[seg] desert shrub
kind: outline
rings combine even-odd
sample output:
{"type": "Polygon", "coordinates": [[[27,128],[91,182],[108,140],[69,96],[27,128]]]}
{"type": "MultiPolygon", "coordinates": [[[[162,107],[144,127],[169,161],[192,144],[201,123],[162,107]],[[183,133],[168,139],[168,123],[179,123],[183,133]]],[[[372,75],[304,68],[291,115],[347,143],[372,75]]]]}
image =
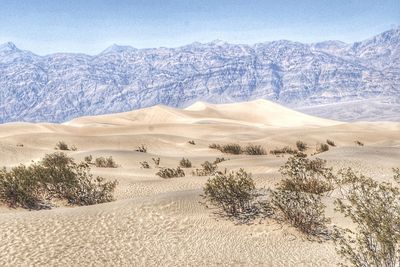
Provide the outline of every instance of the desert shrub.
{"type": "Polygon", "coordinates": [[[111,156],[106,158],[102,157],[99,157],[95,159],[95,163],[94,163],[96,167],[109,168],[117,168],[118,166],[112,157],[113,156],[111,156]]]}
{"type": "Polygon", "coordinates": [[[157,158],[152,158],[152,159],[154,163],[156,168],[157,167],[158,168],[160,164],[160,158],[159,157],[157,158]]]}
{"type": "Polygon", "coordinates": [[[70,149],[72,151],[77,151],[77,147],[74,145],[72,145],[70,149]]]}
{"type": "Polygon", "coordinates": [[[249,155],[266,155],[267,153],[265,149],[262,146],[258,145],[250,144],[244,148],[244,152],[249,155]]]}
{"type": "Polygon", "coordinates": [[[316,236],[328,236],[328,231],[326,225],[329,221],[324,214],[325,205],[321,201],[321,197],[317,195],[298,191],[282,190],[280,189],[272,192],[272,196],[271,203],[276,215],[283,220],[288,222],[299,230],[307,235],[316,236]]]}
{"type": "Polygon", "coordinates": [[[337,146],[336,145],[334,141],[329,139],[327,139],[326,142],[327,144],[333,147],[337,146]]]}
{"type": "Polygon", "coordinates": [[[66,142],[62,141],[59,141],[56,145],[55,149],[67,151],[68,150],[70,150],[66,142]]]}
{"type": "Polygon", "coordinates": [[[348,187],[343,199],[336,200],[336,209],[352,220],[356,227],[355,230],[337,228],[334,239],[338,252],[346,262],[356,266],[398,266],[400,259],[400,197],[399,182],[400,174],[398,169],[395,169],[394,177],[396,185],[386,182],[378,182],[368,177],[356,174],[350,169],[339,172],[342,178],[339,178],[342,183],[348,187]]]}
{"type": "Polygon", "coordinates": [[[17,147],[23,147],[25,146],[21,143],[17,143],[17,147]]]}
{"type": "Polygon", "coordinates": [[[302,157],[294,156],[289,158],[285,164],[280,168],[280,172],[284,178],[279,185],[279,190],[290,191],[303,192],[317,194],[323,194],[321,193],[332,191],[334,187],[333,186],[334,176],[332,172],[332,168],[326,168],[326,161],[318,158],[312,160],[302,157]]]}
{"type": "Polygon", "coordinates": [[[147,153],[147,147],[146,146],[142,144],[142,145],[137,147],[136,151],[139,152],[143,153],[147,153]]]}
{"type": "Polygon", "coordinates": [[[182,158],[179,164],[181,166],[179,167],[186,168],[191,168],[192,166],[192,164],[190,160],[186,158],[182,158]]]}
{"type": "Polygon", "coordinates": [[[329,146],[326,144],[321,144],[323,143],[319,144],[319,146],[317,146],[317,153],[321,153],[325,152],[329,150],[329,146]]]}
{"type": "Polygon", "coordinates": [[[183,170],[179,167],[175,168],[177,169],[171,168],[162,168],[155,174],[163,178],[170,178],[181,177],[185,176],[185,174],[183,170]]]}
{"type": "Polygon", "coordinates": [[[19,206],[24,208],[37,209],[46,207],[50,207],[49,201],[55,198],[67,200],[69,204],[80,205],[89,205],[111,201],[113,198],[113,192],[116,185],[116,181],[106,183],[102,177],[98,177],[94,178],[87,163],[76,164],[73,159],[68,157],[63,153],[53,153],[44,157],[39,163],[34,163],[28,167],[23,165],[13,168],[9,172],[4,169],[0,172],[0,199],[4,202],[13,207],[19,206]]]}
{"type": "Polygon", "coordinates": [[[194,145],[196,144],[194,140],[192,140],[188,141],[189,144],[194,145]]]}
{"type": "Polygon", "coordinates": [[[210,144],[209,147],[209,148],[214,149],[221,150],[221,145],[213,143],[214,144],[210,144]]]}
{"type": "Polygon", "coordinates": [[[142,168],[146,169],[150,169],[150,166],[148,162],[146,161],[142,161],[144,162],[138,162],[140,163],[142,168]]]}
{"type": "Polygon", "coordinates": [[[89,164],[93,164],[92,163],[93,158],[92,155],[89,155],[84,157],[84,161],[89,164]]]}
{"type": "Polygon", "coordinates": [[[296,143],[296,146],[299,151],[302,152],[306,150],[307,150],[308,147],[306,143],[300,140],[299,139],[296,143]]]}
{"type": "Polygon", "coordinates": [[[228,159],[222,158],[224,157],[220,158],[218,157],[214,160],[213,165],[215,165],[227,160],[228,159]]]}
{"type": "Polygon", "coordinates": [[[275,148],[275,149],[270,151],[271,154],[275,155],[288,154],[293,154],[291,155],[298,153],[298,151],[288,146],[286,146],[282,148],[275,148]]]}
{"type": "Polygon", "coordinates": [[[356,139],[355,144],[359,146],[364,146],[364,143],[358,140],[357,141],[356,139]]]}
{"type": "Polygon", "coordinates": [[[242,149],[240,145],[238,144],[232,143],[230,144],[226,144],[221,147],[221,152],[231,154],[240,154],[242,153],[242,149]]]}
{"type": "Polygon", "coordinates": [[[216,173],[214,177],[208,179],[203,189],[203,200],[206,205],[210,204],[218,209],[221,215],[222,215],[245,221],[253,217],[260,212],[260,206],[255,200],[257,199],[258,195],[254,182],[250,174],[241,169],[234,173],[224,174],[220,173],[216,173]]]}
{"type": "Polygon", "coordinates": [[[201,169],[195,169],[197,170],[193,171],[193,175],[200,176],[206,176],[211,175],[215,173],[217,169],[217,165],[215,164],[210,163],[209,161],[205,161],[202,165],[201,163],[201,169]]]}

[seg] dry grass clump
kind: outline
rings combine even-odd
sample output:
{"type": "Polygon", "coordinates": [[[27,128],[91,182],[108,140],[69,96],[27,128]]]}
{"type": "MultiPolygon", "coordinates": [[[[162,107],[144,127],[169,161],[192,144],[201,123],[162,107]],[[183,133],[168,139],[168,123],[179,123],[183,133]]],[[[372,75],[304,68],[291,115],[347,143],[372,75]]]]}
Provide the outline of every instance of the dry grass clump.
{"type": "Polygon", "coordinates": [[[142,168],[146,169],[150,169],[150,166],[148,162],[146,161],[142,161],[144,162],[139,162],[142,168]]]}
{"type": "Polygon", "coordinates": [[[339,228],[336,230],[334,240],[337,246],[337,250],[346,262],[354,266],[398,266],[400,259],[400,173],[399,169],[394,169],[394,177],[395,183],[382,182],[378,182],[371,178],[356,174],[350,169],[340,172],[339,183],[346,187],[344,198],[336,201],[337,210],[352,220],[356,227],[354,230],[339,228]]]}
{"type": "Polygon", "coordinates": [[[297,153],[298,153],[298,151],[288,146],[284,146],[286,147],[279,148],[275,148],[275,149],[270,151],[270,155],[271,154],[278,156],[284,154],[289,154],[293,155],[297,153]]]}
{"type": "Polygon", "coordinates": [[[300,140],[299,140],[296,142],[296,146],[299,151],[302,152],[306,150],[307,150],[308,146],[306,143],[300,140]]]}
{"type": "Polygon", "coordinates": [[[163,178],[168,178],[183,177],[185,176],[185,172],[179,167],[175,168],[177,169],[171,168],[162,168],[155,174],[163,178]]]}
{"type": "Polygon", "coordinates": [[[210,161],[205,161],[202,165],[201,163],[202,168],[201,169],[197,169],[192,172],[194,174],[192,175],[201,176],[207,176],[212,175],[216,172],[217,168],[217,165],[209,162],[210,161]]]}
{"type": "Polygon", "coordinates": [[[160,164],[160,157],[156,158],[152,158],[153,161],[156,168],[158,168],[160,164]]]}
{"type": "Polygon", "coordinates": [[[222,145],[216,144],[214,143],[209,145],[209,148],[214,149],[220,150],[221,152],[229,154],[241,154],[244,152],[240,145],[235,143],[233,143],[222,145]]]}
{"type": "Polygon", "coordinates": [[[104,158],[105,157],[100,157],[96,158],[94,164],[96,167],[109,168],[117,168],[118,166],[112,157],[111,155],[110,157],[104,158]]]}
{"type": "Polygon", "coordinates": [[[185,168],[191,168],[192,166],[192,164],[190,160],[186,158],[182,158],[179,164],[180,167],[185,168]]]}
{"type": "Polygon", "coordinates": [[[136,150],[135,151],[143,153],[147,153],[147,147],[146,146],[142,144],[143,145],[138,146],[136,150]]]}
{"type": "Polygon", "coordinates": [[[212,144],[210,144],[209,147],[210,149],[214,149],[221,150],[221,145],[214,143],[212,144]]]}
{"type": "Polygon", "coordinates": [[[329,150],[329,146],[326,144],[322,144],[322,143],[318,145],[316,151],[318,152],[316,153],[321,153],[325,152],[329,150]]]}
{"type": "Polygon", "coordinates": [[[216,165],[222,162],[228,160],[224,158],[223,157],[221,158],[218,157],[214,160],[213,164],[216,165]]]}
{"type": "Polygon", "coordinates": [[[196,144],[194,140],[192,140],[188,141],[189,144],[194,145],[196,144]]]}
{"type": "Polygon", "coordinates": [[[84,157],[84,161],[88,164],[93,164],[92,159],[93,161],[93,159],[92,155],[89,155],[84,157]]]}
{"type": "Polygon", "coordinates": [[[8,171],[4,168],[0,171],[0,200],[11,207],[19,207],[31,209],[37,209],[50,208],[52,199],[66,199],[70,204],[79,205],[89,205],[112,201],[113,199],[113,192],[116,185],[116,181],[110,182],[105,182],[103,177],[98,177],[94,178],[87,163],[75,163],[73,159],[68,157],[62,153],[55,153],[46,156],[38,163],[34,163],[29,166],[22,165],[15,167],[8,171]]]}
{"type": "Polygon", "coordinates": [[[364,143],[358,140],[357,141],[356,139],[355,144],[359,146],[364,146],[364,143]]]}
{"type": "Polygon", "coordinates": [[[62,141],[60,141],[56,144],[55,149],[58,150],[62,150],[66,151],[70,149],[69,148],[66,142],[62,141]]]}
{"type": "Polygon", "coordinates": [[[249,144],[244,148],[244,152],[249,155],[266,155],[267,153],[267,152],[263,147],[259,145],[249,144]]]}
{"type": "Polygon", "coordinates": [[[327,144],[333,147],[337,146],[336,145],[334,141],[329,139],[327,139],[326,142],[327,144]]]}

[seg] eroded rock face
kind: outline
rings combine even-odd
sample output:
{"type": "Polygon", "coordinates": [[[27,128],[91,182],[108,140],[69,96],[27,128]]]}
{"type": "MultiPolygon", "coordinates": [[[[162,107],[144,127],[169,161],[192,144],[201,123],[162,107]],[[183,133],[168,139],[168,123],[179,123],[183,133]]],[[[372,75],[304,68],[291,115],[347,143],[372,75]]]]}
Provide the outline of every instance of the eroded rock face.
{"type": "MultiPolygon", "coordinates": [[[[219,41],[203,44],[197,43],[177,48],[137,49],[127,46],[112,46],[96,56],[80,54],[55,54],[44,56],[39,56],[27,51],[20,50],[11,43],[0,45],[0,123],[15,121],[38,121],[61,122],[84,115],[91,115],[125,111],[160,104],[178,107],[183,107],[200,100],[216,103],[236,102],[262,98],[269,99],[293,107],[316,112],[322,109],[311,109],[315,106],[335,103],[340,108],[342,103],[362,100],[385,99],[385,103],[392,103],[395,113],[400,102],[400,29],[393,29],[362,42],[347,44],[336,41],[308,44],[286,41],[279,41],[249,45],[235,45],[219,41]]],[[[341,112],[331,118],[346,120],[354,120],[359,118],[370,120],[380,119],[379,112],[369,112],[367,108],[363,114],[357,115],[357,111],[341,112]]],[[[385,113],[385,118],[399,119],[399,115],[385,113]]],[[[330,118],[331,112],[322,114],[330,118]]]]}

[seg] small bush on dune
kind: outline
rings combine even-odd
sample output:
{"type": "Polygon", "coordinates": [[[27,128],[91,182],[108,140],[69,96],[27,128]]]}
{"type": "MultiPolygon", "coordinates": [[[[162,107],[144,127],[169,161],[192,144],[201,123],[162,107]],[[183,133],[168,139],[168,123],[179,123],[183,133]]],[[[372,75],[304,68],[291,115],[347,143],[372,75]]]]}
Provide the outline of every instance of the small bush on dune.
{"type": "Polygon", "coordinates": [[[152,158],[153,161],[156,168],[158,168],[160,164],[160,158],[159,157],[157,158],[152,158]]]}
{"type": "Polygon", "coordinates": [[[232,144],[227,144],[222,146],[221,150],[223,153],[234,154],[240,154],[242,153],[242,149],[240,145],[238,144],[230,143],[232,144]]]}
{"type": "Polygon", "coordinates": [[[210,149],[214,149],[221,150],[221,145],[213,143],[214,144],[210,144],[209,147],[210,149]]]}
{"type": "Polygon", "coordinates": [[[259,145],[249,144],[251,145],[246,146],[244,150],[245,153],[249,155],[266,155],[267,153],[265,149],[259,145]]]}
{"type": "Polygon", "coordinates": [[[317,153],[321,153],[325,152],[329,150],[329,146],[326,144],[319,144],[319,146],[317,146],[317,153]]]}
{"type": "Polygon", "coordinates": [[[182,158],[182,160],[181,160],[179,165],[181,166],[179,167],[186,168],[191,168],[192,166],[192,164],[190,160],[186,158],[182,158]]]}
{"type": "Polygon", "coordinates": [[[59,141],[56,145],[55,149],[67,151],[68,150],[70,150],[67,144],[65,144],[67,143],[63,141],[59,141]]]}
{"type": "Polygon", "coordinates": [[[347,188],[344,198],[336,201],[336,209],[352,220],[356,226],[356,230],[337,228],[334,239],[336,244],[338,253],[349,263],[355,266],[398,266],[400,259],[400,191],[399,187],[400,181],[400,174],[399,169],[395,169],[394,179],[397,183],[378,182],[368,177],[356,174],[350,169],[340,172],[339,182],[347,188]]]}
{"type": "Polygon", "coordinates": [[[142,161],[144,162],[140,162],[140,163],[142,167],[142,168],[146,169],[150,169],[150,166],[148,162],[146,161],[142,161]]]}
{"type": "Polygon", "coordinates": [[[299,151],[302,152],[306,150],[307,150],[308,147],[306,143],[302,141],[300,141],[300,140],[296,142],[296,146],[299,151]]]}
{"type": "Polygon", "coordinates": [[[356,139],[355,144],[359,146],[364,146],[364,143],[358,140],[357,141],[356,139]]]}
{"type": "Polygon", "coordinates": [[[291,155],[298,153],[298,151],[288,146],[286,146],[282,148],[277,148],[273,150],[270,151],[271,154],[275,155],[279,156],[277,155],[286,154],[293,154],[291,155]]]}
{"type": "Polygon", "coordinates": [[[336,145],[335,142],[329,139],[327,139],[326,142],[327,144],[333,147],[337,146],[336,145]]]}
{"type": "Polygon", "coordinates": [[[193,171],[193,175],[200,176],[207,176],[211,175],[215,173],[217,169],[217,165],[215,164],[210,163],[209,161],[205,161],[202,165],[201,163],[202,168],[200,169],[195,169],[197,170],[193,171]]]}
{"type": "Polygon", "coordinates": [[[92,162],[93,158],[92,155],[89,155],[84,157],[84,161],[89,164],[94,164],[92,162]]]}
{"type": "Polygon", "coordinates": [[[140,145],[142,146],[138,146],[136,150],[137,152],[146,153],[147,153],[147,147],[144,145],[140,145]]]}
{"type": "Polygon", "coordinates": [[[183,177],[185,176],[185,172],[179,167],[175,168],[177,169],[171,168],[162,168],[155,174],[163,178],[168,178],[183,177]]]}
{"type": "Polygon", "coordinates": [[[214,161],[213,164],[214,165],[216,165],[222,162],[228,160],[222,157],[222,158],[217,157],[214,161]]]}
{"type": "Polygon", "coordinates": [[[112,157],[111,155],[110,157],[104,158],[105,157],[100,157],[95,159],[95,163],[94,163],[96,167],[107,168],[117,168],[118,166],[112,157]]]}
{"type": "Polygon", "coordinates": [[[188,141],[189,144],[194,145],[196,144],[194,140],[192,140],[188,141]]]}

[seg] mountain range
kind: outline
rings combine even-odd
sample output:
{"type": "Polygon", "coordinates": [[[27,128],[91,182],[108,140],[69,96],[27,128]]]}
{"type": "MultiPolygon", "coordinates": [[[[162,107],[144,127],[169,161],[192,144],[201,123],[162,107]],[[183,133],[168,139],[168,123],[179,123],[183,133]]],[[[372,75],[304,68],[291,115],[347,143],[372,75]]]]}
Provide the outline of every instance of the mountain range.
{"type": "Polygon", "coordinates": [[[164,48],[138,49],[128,46],[113,45],[97,55],[59,53],[42,56],[18,48],[11,42],[0,45],[0,123],[19,121],[40,122],[64,122],[80,116],[121,112],[161,104],[176,107],[186,107],[197,101],[204,101],[212,103],[228,103],[260,99],[267,99],[309,114],[344,121],[365,120],[369,121],[384,120],[400,121],[400,28],[395,28],[363,41],[349,44],[338,41],[330,41],[308,44],[283,40],[250,45],[232,44],[217,40],[209,43],[196,43],[176,48],[164,48]]]}

